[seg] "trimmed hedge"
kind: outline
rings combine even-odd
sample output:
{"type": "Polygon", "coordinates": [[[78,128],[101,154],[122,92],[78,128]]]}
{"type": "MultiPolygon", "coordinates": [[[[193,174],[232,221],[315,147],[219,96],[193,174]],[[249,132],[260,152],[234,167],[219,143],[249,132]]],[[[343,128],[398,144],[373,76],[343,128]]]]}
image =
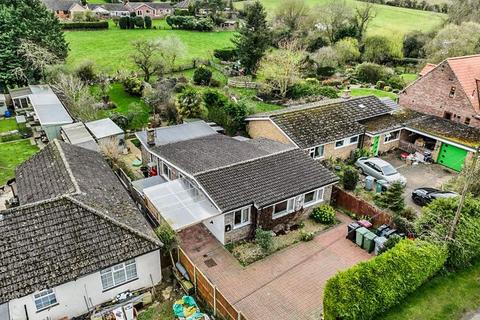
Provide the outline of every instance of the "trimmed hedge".
{"type": "Polygon", "coordinates": [[[87,22],[81,21],[83,22],[69,22],[61,23],[62,29],[65,30],[76,30],[95,29],[93,30],[100,29],[108,29],[109,25],[107,21],[103,21],[87,22]]]}
{"type": "Polygon", "coordinates": [[[201,31],[213,31],[214,27],[213,21],[209,18],[197,18],[193,16],[175,16],[169,15],[166,19],[167,24],[174,29],[192,30],[201,31]]]}
{"type": "Polygon", "coordinates": [[[325,320],[349,319],[362,320],[372,319],[399,303],[441,269],[446,260],[447,254],[444,248],[426,241],[401,240],[395,247],[371,260],[359,264],[345,271],[336,274],[333,278],[329,279],[325,287],[323,304],[325,320]]]}
{"type": "Polygon", "coordinates": [[[224,48],[222,49],[214,49],[214,53],[213,51],[214,57],[215,57],[223,61],[234,61],[238,59],[238,50],[235,48],[224,48]]]}

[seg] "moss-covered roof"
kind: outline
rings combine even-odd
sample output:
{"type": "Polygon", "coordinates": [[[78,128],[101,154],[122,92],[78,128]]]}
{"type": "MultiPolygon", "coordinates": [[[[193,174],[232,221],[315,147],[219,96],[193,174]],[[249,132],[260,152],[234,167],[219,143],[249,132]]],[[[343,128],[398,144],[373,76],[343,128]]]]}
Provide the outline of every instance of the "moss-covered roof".
{"type": "Polygon", "coordinates": [[[401,128],[407,124],[415,120],[420,118],[425,117],[425,115],[411,110],[403,110],[390,114],[383,115],[373,118],[372,118],[359,122],[366,127],[366,132],[373,135],[382,133],[401,128]]]}

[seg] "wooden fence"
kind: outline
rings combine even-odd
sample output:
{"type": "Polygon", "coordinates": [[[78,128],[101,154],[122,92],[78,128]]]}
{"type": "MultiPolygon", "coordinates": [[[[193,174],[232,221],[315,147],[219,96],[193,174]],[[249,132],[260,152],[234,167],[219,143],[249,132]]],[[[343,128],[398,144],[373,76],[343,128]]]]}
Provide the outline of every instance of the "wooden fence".
{"type": "Polygon", "coordinates": [[[259,84],[255,82],[244,80],[233,79],[229,78],[227,83],[229,87],[244,88],[255,89],[259,88],[259,84]]]}
{"type": "Polygon", "coordinates": [[[212,308],[214,316],[229,320],[246,320],[246,317],[231,304],[218,289],[215,285],[213,285],[203,273],[198,269],[181,248],[178,248],[178,260],[186,269],[194,286],[196,295],[200,297],[208,306],[212,308]]]}

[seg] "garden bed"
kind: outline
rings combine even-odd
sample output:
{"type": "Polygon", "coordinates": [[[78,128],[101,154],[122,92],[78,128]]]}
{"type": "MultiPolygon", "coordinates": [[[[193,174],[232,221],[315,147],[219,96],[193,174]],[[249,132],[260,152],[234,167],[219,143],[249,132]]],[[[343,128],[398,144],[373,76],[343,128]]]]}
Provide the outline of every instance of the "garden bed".
{"type": "Polygon", "coordinates": [[[278,251],[300,242],[305,234],[313,234],[314,237],[321,232],[326,230],[337,224],[338,221],[331,225],[326,225],[318,223],[310,219],[304,219],[298,223],[298,225],[287,233],[281,235],[277,235],[272,238],[272,247],[270,251],[266,252],[257,244],[253,241],[243,241],[225,245],[226,249],[239,261],[242,266],[246,266],[252,263],[262,259],[278,251]]]}

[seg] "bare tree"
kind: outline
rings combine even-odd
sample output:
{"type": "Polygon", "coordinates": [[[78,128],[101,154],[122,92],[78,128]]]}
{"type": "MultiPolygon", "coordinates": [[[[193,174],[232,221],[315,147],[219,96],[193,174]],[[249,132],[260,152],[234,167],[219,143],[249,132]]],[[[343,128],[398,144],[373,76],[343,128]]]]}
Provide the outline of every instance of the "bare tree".
{"type": "Polygon", "coordinates": [[[306,22],[309,13],[309,9],[304,0],[281,0],[275,12],[274,20],[274,24],[278,27],[285,29],[290,35],[292,37],[301,29],[306,22]]]}
{"type": "Polygon", "coordinates": [[[168,36],[164,38],[157,41],[158,51],[160,55],[164,60],[166,64],[167,71],[171,72],[174,68],[177,60],[185,56],[187,51],[187,49],[185,45],[178,37],[174,36],[168,36]]]}
{"type": "MultiPolygon", "coordinates": [[[[40,45],[29,40],[21,40],[18,49],[18,53],[23,56],[27,63],[28,63],[30,72],[34,70],[39,73],[42,79],[44,79],[47,67],[56,63],[59,61],[57,56],[46,48],[40,45]]],[[[19,67],[14,70],[14,72],[18,80],[28,80],[27,71],[22,69],[23,68],[19,67]]]]}
{"type": "Polygon", "coordinates": [[[317,7],[314,14],[317,18],[317,27],[326,34],[331,43],[335,42],[335,38],[337,31],[341,29],[347,25],[352,17],[353,13],[351,7],[347,4],[346,0],[329,0],[327,3],[321,6],[317,7]]]}
{"type": "Polygon", "coordinates": [[[356,30],[357,34],[356,38],[361,41],[365,33],[371,20],[375,18],[376,14],[373,3],[367,3],[357,6],[355,9],[354,15],[352,19],[353,24],[356,30]]]}
{"type": "Polygon", "coordinates": [[[114,164],[118,164],[119,159],[120,161],[120,156],[119,141],[117,137],[111,137],[110,139],[104,140],[99,143],[100,150],[103,155],[107,158],[112,165],[114,164]]]}
{"type": "Polygon", "coordinates": [[[157,41],[151,40],[147,40],[141,39],[133,42],[134,52],[131,57],[133,61],[139,69],[141,69],[143,73],[145,82],[149,82],[152,75],[156,74],[160,74],[164,72],[165,66],[160,54],[159,53],[159,45],[157,41]]]}

